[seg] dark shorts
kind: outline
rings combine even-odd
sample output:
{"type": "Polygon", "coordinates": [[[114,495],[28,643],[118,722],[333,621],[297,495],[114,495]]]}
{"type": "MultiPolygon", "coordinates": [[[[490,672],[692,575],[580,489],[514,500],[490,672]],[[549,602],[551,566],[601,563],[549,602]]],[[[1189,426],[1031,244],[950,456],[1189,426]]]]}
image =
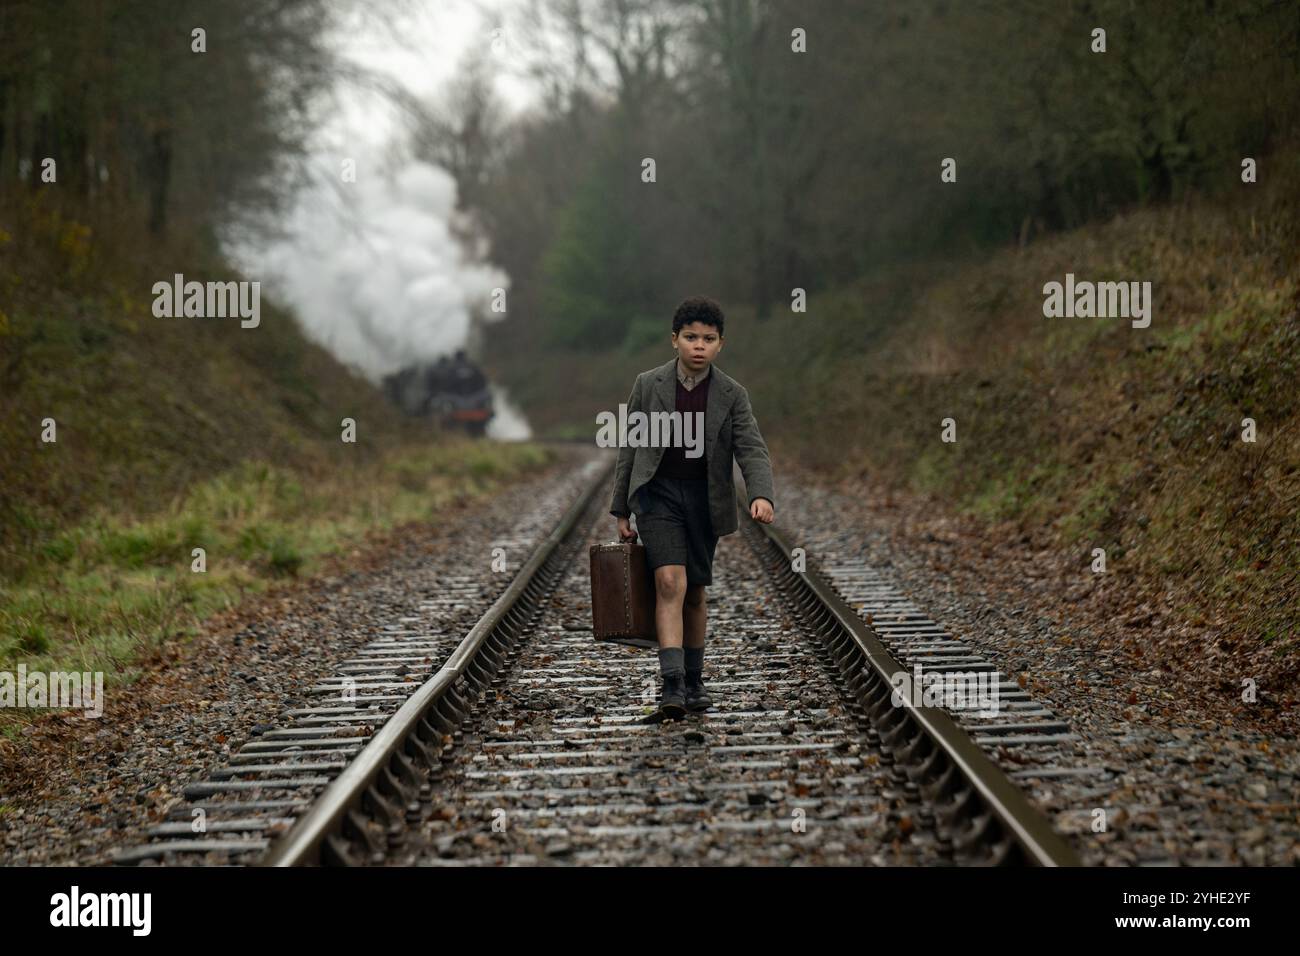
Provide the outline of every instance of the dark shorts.
{"type": "Polygon", "coordinates": [[[681,479],[654,477],[637,491],[634,512],[637,518],[636,527],[647,553],[648,564],[651,569],[666,565],[685,565],[688,585],[708,585],[712,583],[712,563],[718,538],[713,532],[708,500],[707,479],[681,479]]]}

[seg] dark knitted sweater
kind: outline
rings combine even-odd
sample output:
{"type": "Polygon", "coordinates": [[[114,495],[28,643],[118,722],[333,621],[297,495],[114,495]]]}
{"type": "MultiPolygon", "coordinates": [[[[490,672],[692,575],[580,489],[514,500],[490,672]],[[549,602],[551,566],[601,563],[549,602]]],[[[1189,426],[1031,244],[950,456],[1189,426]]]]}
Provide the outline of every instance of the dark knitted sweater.
{"type": "MultiPolygon", "coordinates": [[[[707,479],[707,463],[703,448],[704,436],[702,430],[698,434],[692,433],[692,442],[698,442],[700,453],[698,457],[688,458],[685,453],[687,449],[681,445],[672,445],[666,449],[654,476],[683,479],[707,479]]],[[[686,389],[679,379],[676,384],[676,411],[683,413],[683,425],[685,425],[685,416],[706,412],[708,392],[713,377],[711,373],[692,389],[686,389]]]]}

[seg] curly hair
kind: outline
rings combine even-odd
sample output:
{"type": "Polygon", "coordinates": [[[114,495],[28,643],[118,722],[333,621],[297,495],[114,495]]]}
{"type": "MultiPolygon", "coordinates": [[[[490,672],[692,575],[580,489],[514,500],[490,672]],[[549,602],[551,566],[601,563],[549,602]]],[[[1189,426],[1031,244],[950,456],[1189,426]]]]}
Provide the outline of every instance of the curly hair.
{"type": "Polygon", "coordinates": [[[673,317],[672,330],[676,334],[686,325],[697,322],[716,327],[720,338],[724,333],[724,315],[719,303],[709,298],[698,295],[686,299],[679,304],[673,317]]]}

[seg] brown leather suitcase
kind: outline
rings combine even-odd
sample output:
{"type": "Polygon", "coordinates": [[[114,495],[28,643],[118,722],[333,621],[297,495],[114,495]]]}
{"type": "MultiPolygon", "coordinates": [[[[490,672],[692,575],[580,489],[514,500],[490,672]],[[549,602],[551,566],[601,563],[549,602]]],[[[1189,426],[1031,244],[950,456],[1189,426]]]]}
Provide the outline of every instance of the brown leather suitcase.
{"type": "Polygon", "coordinates": [[[655,620],[655,592],[652,573],[648,566],[645,547],[638,543],[608,543],[590,547],[593,623],[593,632],[596,640],[647,648],[658,648],[655,620]]]}

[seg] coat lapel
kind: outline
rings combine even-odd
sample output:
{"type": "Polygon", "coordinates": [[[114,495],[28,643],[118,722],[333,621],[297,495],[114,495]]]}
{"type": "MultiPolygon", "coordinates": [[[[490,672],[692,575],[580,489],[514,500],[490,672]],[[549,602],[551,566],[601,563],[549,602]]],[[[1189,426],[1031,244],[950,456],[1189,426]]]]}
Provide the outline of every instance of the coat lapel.
{"type": "Polygon", "coordinates": [[[675,357],[657,370],[656,374],[654,390],[660,401],[660,410],[675,411],[676,385],[675,367],[677,359],[675,357]]]}
{"type": "Polygon", "coordinates": [[[705,454],[709,456],[724,417],[734,401],[735,391],[731,380],[714,365],[709,375],[714,380],[710,383],[706,406],[705,435],[705,454]]]}

